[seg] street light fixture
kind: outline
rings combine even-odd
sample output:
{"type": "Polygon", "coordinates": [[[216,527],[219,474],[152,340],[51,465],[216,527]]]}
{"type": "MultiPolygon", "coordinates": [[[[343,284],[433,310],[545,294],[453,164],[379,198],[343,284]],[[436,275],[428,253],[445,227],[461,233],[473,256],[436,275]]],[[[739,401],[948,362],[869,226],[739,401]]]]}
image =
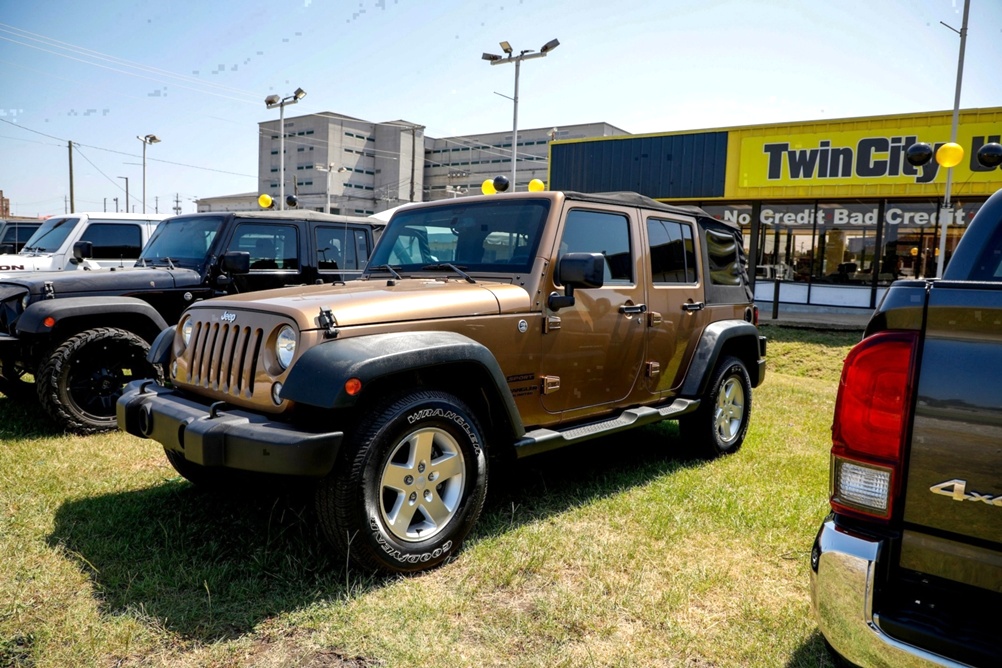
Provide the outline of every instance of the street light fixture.
{"type": "Polygon", "coordinates": [[[512,168],[511,185],[513,193],[516,188],[517,129],[518,125],[518,88],[520,65],[523,60],[545,57],[548,53],[560,45],[558,39],[552,39],[541,47],[538,53],[531,50],[522,50],[517,56],[513,55],[513,50],[509,42],[505,41],[499,43],[506,56],[487,53],[483,53],[482,59],[489,61],[492,66],[504,63],[515,63],[514,97],[511,98],[514,105],[513,118],[512,159],[512,168]]]}
{"type": "Polygon", "coordinates": [[[284,144],[284,107],[288,104],[295,104],[306,96],[306,92],[301,88],[297,88],[292,95],[283,98],[276,94],[269,95],[265,99],[266,107],[271,109],[277,106],[280,108],[280,183],[279,204],[280,210],[285,210],[285,182],[284,175],[285,171],[284,144]]]}
{"type": "Polygon", "coordinates": [[[326,165],[317,162],[314,166],[316,170],[327,173],[327,186],[326,190],[327,200],[326,213],[331,213],[331,180],[333,173],[345,173],[349,171],[346,167],[342,166],[335,169],[335,163],[330,163],[326,165]]]}
{"type": "Polygon", "coordinates": [[[150,134],[143,136],[136,136],[143,144],[143,159],[142,163],[143,171],[143,197],[142,201],[143,213],[146,214],[146,148],[147,146],[161,141],[156,135],[150,134]]]}
{"type": "Polygon", "coordinates": [[[129,200],[129,177],[119,176],[116,178],[125,179],[125,194],[126,192],[125,201],[125,212],[130,214],[129,205],[130,207],[129,200]]]}

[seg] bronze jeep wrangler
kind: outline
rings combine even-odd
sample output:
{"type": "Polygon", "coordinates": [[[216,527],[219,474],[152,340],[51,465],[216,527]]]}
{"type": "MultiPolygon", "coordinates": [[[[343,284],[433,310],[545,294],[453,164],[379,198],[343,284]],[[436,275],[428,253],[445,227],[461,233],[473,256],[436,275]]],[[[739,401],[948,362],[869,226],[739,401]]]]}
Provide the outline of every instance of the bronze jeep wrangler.
{"type": "Polygon", "coordinates": [[[167,387],[148,380],[129,385],[117,405],[119,425],[128,433],[162,442],[169,460],[181,475],[199,485],[219,484],[236,470],[316,478],[317,515],[329,540],[359,567],[408,573],[434,567],[455,553],[479,516],[485,498],[489,459],[537,453],[661,420],[678,420],[682,437],[712,456],[734,452],[745,438],[751,411],[751,390],[764,380],[766,342],[758,333],[739,230],[692,207],[669,206],[632,193],[530,192],[466,198],[408,206],[396,211],[375,248],[361,280],[341,285],[302,286],[208,300],[189,307],[176,327],[164,331],[151,348],[150,360],[164,368],[167,387]]]}

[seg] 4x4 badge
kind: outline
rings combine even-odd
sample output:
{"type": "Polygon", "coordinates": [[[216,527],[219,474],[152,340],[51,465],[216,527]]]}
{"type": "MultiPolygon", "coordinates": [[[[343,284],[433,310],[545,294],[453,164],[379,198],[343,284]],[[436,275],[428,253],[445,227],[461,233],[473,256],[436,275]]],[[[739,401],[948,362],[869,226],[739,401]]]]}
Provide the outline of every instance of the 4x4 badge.
{"type": "Polygon", "coordinates": [[[220,316],[220,320],[226,322],[232,323],[236,320],[237,316],[235,313],[227,312],[229,311],[224,311],[224,313],[220,316]]]}
{"type": "Polygon", "coordinates": [[[959,479],[955,479],[933,485],[929,488],[932,493],[951,497],[954,501],[980,501],[990,505],[999,507],[1002,506],[1002,495],[996,496],[974,492],[967,492],[966,487],[967,481],[959,479]]]}

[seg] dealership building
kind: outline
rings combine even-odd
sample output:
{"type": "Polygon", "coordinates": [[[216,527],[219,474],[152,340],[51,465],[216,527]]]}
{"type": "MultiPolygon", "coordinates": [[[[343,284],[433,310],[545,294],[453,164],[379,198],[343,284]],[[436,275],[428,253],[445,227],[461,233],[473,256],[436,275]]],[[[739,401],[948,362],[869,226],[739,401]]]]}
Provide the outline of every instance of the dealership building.
{"type": "Polygon", "coordinates": [[[905,159],[906,148],[921,141],[935,147],[951,140],[952,112],[910,114],[563,141],[551,143],[548,188],[589,192],[632,190],[662,201],[698,205],[714,217],[738,223],[744,231],[745,247],[756,273],[756,300],[787,306],[873,308],[891,281],[901,277],[935,277],[945,221],[945,256],[948,260],[972,217],[991,193],[1002,188],[1002,167],[986,168],[977,162],[976,153],[984,143],[999,142],[1002,131],[1002,108],[961,110],[956,142],[964,148],[964,160],[952,170],[950,210],[941,216],[948,172],[934,160],[916,168],[905,159]]]}

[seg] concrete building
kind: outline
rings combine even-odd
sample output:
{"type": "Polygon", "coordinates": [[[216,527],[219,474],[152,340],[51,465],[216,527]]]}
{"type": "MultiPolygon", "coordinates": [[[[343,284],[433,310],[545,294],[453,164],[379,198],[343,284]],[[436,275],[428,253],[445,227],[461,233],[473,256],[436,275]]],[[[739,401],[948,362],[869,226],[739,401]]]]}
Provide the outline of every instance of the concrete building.
{"type": "MultiPolygon", "coordinates": [[[[480,195],[483,181],[502,175],[511,178],[512,132],[509,131],[441,138],[426,137],[424,172],[425,191],[424,202],[465,195],[480,195]]],[[[580,140],[630,134],[626,131],[606,123],[591,123],[554,128],[519,129],[516,156],[517,165],[515,190],[526,191],[530,180],[535,179],[548,182],[548,147],[552,140],[580,140]]]]}
{"type": "MultiPolygon", "coordinates": [[[[299,208],[353,215],[370,215],[405,203],[480,194],[483,181],[511,173],[512,131],[441,138],[426,137],[423,126],[405,121],[375,123],[331,112],[286,118],[285,123],[285,196],[296,195],[299,208]]],[[[531,179],[547,180],[549,142],[556,140],[580,140],[630,134],[605,122],[552,128],[518,129],[516,190],[526,190],[531,179]]],[[[259,123],[258,192],[198,199],[198,211],[257,210],[257,195],[266,193],[279,200],[280,151],[279,120],[259,123]]]]}
{"type": "MultiPolygon", "coordinates": [[[[424,126],[404,121],[375,123],[331,112],[285,118],[285,196],[297,195],[299,208],[353,215],[369,215],[411,201],[421,201],[424,173],[424,126]]],[[[279,120],[259,123],[259,193],[267,193],[277,201],[279,197],[280,159],[279,120]]]]}

